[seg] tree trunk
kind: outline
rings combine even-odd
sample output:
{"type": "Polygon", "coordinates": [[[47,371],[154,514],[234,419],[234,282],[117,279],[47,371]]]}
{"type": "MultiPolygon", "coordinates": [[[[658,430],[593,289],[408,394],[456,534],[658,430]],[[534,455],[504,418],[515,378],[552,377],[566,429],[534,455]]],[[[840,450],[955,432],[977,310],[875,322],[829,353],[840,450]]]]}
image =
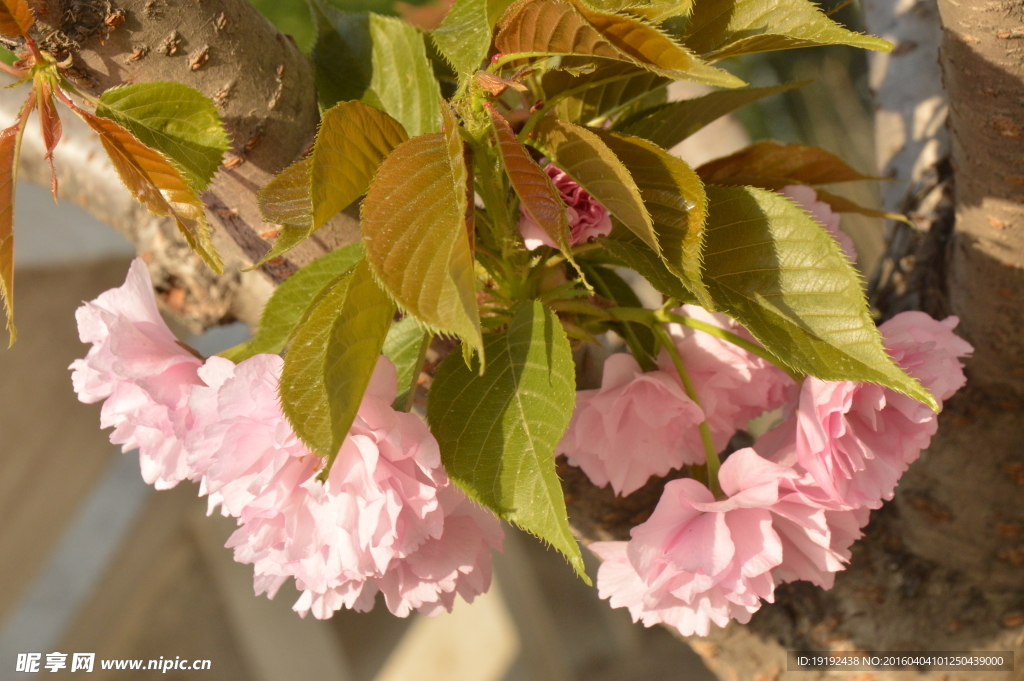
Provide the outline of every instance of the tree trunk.
{"type": "MultiPolygon", "coordinates": [[[[106,161],[94,136],[65,111],[65,139],[56,152],[62,197],[79,203],[126,235],[149,262],[156,286],[169,310],[195,331],[237,318],[254,325],[275,281],[356,236],[354,219],[342,215],[293,252],[263,268],[263,273],[240,274],[266,252],[277,227],[261,220],[255,193],[279,170],[302,155],[314,138],[319,118],[311,66],[290,38],[280,33],[245,0],[49,0],[29,0],[39,20],[34,30],[42,46],[62,58],[69,53],[74,59],[71,72],[77,85],[94,93],[125,83],[170,79],[195,87],[218,104],[232,142],[224,165],[203,197],[217,246],[225,260],[225,275],[216,278],[188,249],[172,221],[154,217],[131,199],[106,161]],[[122,12],[125,20],[111,29],[106,18],[122,12]]],[[[42,180],[47,172],[38,135],[27,134],[23,170],[29,179],[42,180]]],[[[27,90],[4,91],[0,108],[11,120],[27,90]]]]}

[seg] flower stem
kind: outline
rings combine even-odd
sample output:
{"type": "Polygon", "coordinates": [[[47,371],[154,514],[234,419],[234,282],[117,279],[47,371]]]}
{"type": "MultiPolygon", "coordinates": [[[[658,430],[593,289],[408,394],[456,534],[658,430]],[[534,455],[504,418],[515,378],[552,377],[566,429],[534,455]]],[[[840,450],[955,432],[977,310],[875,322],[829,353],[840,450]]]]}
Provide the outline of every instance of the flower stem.
{"type": "MultiPolygon", "coordinates": [[[[654,334],[665,347],[677,371],[687,395],[697,406],[702,407],[693,383],[686,368],[678,349],[665,328],[659,324],[653,327],[654,334]]],[[[707,475],[707,485],[716,498],[721,498],[723,494],[718,479],[718,473],[720,466],[720,460],[706,419],[698,426],[706,457],[707,475]]]]}
{"type": "Polygon", "coordinates": [[[756,356],[760,357],[776,366],[788,374],[795,381],[799,383],[804,377],[787,366],[776,356],[765,348],[736,334],[711,324],[689,317],[672,313],[665,310],[654,311],[655,318],[660,322],[669,323],[677,323],[706,333],[736,345],[756,356]]]}

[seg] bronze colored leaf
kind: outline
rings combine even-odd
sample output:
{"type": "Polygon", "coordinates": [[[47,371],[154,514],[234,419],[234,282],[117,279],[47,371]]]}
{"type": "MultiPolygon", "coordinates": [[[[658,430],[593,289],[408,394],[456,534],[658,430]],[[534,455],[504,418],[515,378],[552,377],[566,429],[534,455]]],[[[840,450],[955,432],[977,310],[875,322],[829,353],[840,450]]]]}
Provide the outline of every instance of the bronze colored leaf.
{"type": "Polygon", "coordinates": [[[101,142],[121,180],[136,199],[156,215],[173,217],[190,246],[215,272],[222,273],[223,265],[213,245],[202,201],[177,168],[166,156],[144,145],[126,129],[111,119],[99,117],[73,105],[74,111],[99,135],[101,142]]]}
{"type": "Polygon", "coordinates": [[[383,160],[361,206],[361,226],[366,258],[378,280],[399,306],[417,318],[428,330],[460,337],[473,348],[482,352],[483,340],[477,303],[473,253],[466,225],[467,194],[465,190],[467,177],[463,146],[457,122],[448,105],[441,106],[444,132],[416,136],[402,143],[383,160]]]}
{"type": "Polygon", "coordinates": [[[14,283],[13,260],[13,229],[14,197],[17,168],[17,146],[18,130],[21,125],[20,121],[14,125],[0,132],[0,293],[6,308],[6,327],[9,334],[9,346],[15,344],[17,333],[14,324],[14,308],[13,301],[14,283]]]}
{"type": "Polygon", "coordinates": [[[495,46],[503,55],[522,54],[526,56],[536,56],[552,54],[595,56],[621,60],[626,57],[594,28],[577,10],[572,4],[563,0],[519,0],[506,11],[499,25],[500,29],[495,39],[495,46]]]}
{"type": "Polygon", "coordinates": [[[825,184],[861,180],[875,180],[882,179],[859,173],[839,158],[820,148],[797,144],[784,144],[773,141],[761,141],[729,156],[711,161],[698,168],[697,172],[705,183],[734,186],[752,186],[773,190],[792,184],[825,184]]]}
{"type": "Polygon", "coordinates": [[[490,115],[503,164],[515,191],[527,212],[544,230],[564,253],[571,255],[571,238],[565,204],[549,176],[533,159],[527,150],[519,141],[508,123],[492,105],[486,105],[487,110],[490,115]]]}
{"type": "Polygon", "coordinates": [[[0,33],[9,38],[28,37],[28,31],[34,24],[35,18],[26,0],[0,0],[0,33]]]}
{"type": "Polygon", "coordinates": [[[542,77],[542,88],[547,98],[556,96],[562,97],[555,108],[559,119],[582,125],[589,125],[608,116],[614,115],[631,104],[641,100],[650,93],[667,84],[669,80],[632,63],[618,61],[603,60],[589,73],[576,75],[565,69],[547,71],[542,77]]]}

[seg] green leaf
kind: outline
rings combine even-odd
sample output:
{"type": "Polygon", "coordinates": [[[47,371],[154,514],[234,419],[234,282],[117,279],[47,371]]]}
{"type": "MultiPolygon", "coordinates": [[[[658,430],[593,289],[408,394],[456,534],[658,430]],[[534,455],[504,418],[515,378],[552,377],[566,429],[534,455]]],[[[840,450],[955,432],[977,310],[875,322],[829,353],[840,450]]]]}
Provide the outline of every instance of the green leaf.
{"type": "Polygon", "coordinates": [[[859,277],[833,237],[792,201],[774,192],[748,187],[708,187],[709,216],[705,239],[704,278],[716,307],[741,322],[762,344],[793,369],[826,380],[852,380],[878,383],[921,401],[938,411],[936,399],[895,364],[882,345],[882,338],[870,314],[859,277]]]}
{"type": "Polygon", "coordinates": [[[657,251],[659,247],[652,222],[635,182],[627,169],[600,137],[591,130],[558,120],[550,115],[542,119],[534,131],[530,144],[536,147],[604,206],[610,213],[638,235],[650,246],[657,251]]]}
{"type": "Polygon", "coordinates": [[[652,219],[659,252],[668,267],[698,299],[706,303],[710,301],[702,280],[701,263],[704,230],[707,208],[707,200],[701,180],[689,165],[649,141],[612,132],[600,132],[599,136],[626,167],[636,184],[652,219]]]}
{"type": "Polygon", "coordinates": [[[697,298],[683,284],[679,277],[669,269],[664,260],[642,240],[619,223],[609,236],[598,240],[611,255],[628,267],[639,273],[657,290],[668,297],[677,299],[685,303],[698,303],[697,298]]]}
{"type": "Polygon", "coordinates": [[[162,153],[143,144],[128,130],[113,120],[97,116],[73,105],[73,110],[96,132],[120,179],[136,199],[156,215],[172,217],[192,250],[217,274],[223,273],[223,265],[213,245],[202,201],[177,166],[162,153]]]}
{"type": "Polygon", "coordinates": [[[839,44],[885,52],[892,50],[892,45],[883,39],[850,31],[826,16],[819,6],[809,0],[699,0],[695,5],[687,27],[684,42],[698,54],[709,60],[719,60],[739,55],[819,45],[839,44]]]}
{"type": "Polygon", "coordinates": [[[16,343],[17,331],[14,322],[14,262],[14,202],[18,161],[17,150],[18,129],[23,125],[23,119],[0,133],[0,293],[6,312],[6,326],[9,336],[9,347],[16,343]]]}
{"type": "Polygon", "coordinates": [[[727,157],[710,161],[696,170],[705,183],[735,186],[757,186],[765,189],[776,190],[790,184],[827,184],[863,180],[877,180],[881,178],[861,174],[834,155],[820,148],[797,144],[784,144],[774,141],[760,141],[727,157]]]}
{"type": "Polygon", "coordinates": [[[805,86],[810,80],[768,87],[715,92],[696,98],[666,104],[642,111],[630,117],[618,119],[612,129],[617,131],[647,139],[666,149],[670,149],[715,120],[745,105],[774,94],[805,86]]]}
{"type": "Polygon", "coordinates": [[[469,369],[457,353],[452,353],[439,368],[431,388],[427,408],[428,421],[439,444],[445,468],[452,480],[472,498],[496,512],[499,516],[540,537],[565,555],[581,577],[587,580],[580,550],[569,529],[562,489],[555,471],[554,450],[568,426],[575,403],[575,374],[570,345],[556,315],[537,301],[520,302],[505,334],[489,335],[485,348],[489,366],[481,376],[477,362],[469,369]]]}
{"type": "Polygon", "coordinates": [[[230,145],[229,139],[215,104],[199,91],[181,83],[166,81],[156,81],[114,87],[102,92],[96,111],[97,115],[113,120],[130,131],[144,144],[163,153],[178,165],[194,189],[201,192],[207,188],[230,145]]]}
{"type": "Polygon", "coordinates": [[[361,206],[363,242],[368,260],[379,280],[401,308],[413,315],[431,331],[458,336],[475,349],[483,350],[482,333],[477,305],[474,260],[466,223],[467,175],[458,125],[447,106],[443,110],[446,120],[445,131],[412,138],[398,146],[382,163],[361,206]]]}
{"type": "Polygon", "coordinates": [[[317,21],[318,37],[312,56],[315,70],[317,90],[323,107],[328,108],[342,101],[359,100],[383,110],[397,120],[411,137],[440,130],[440,89],[427,54],[423,35],[419,30],[397,18],[371,14],[350,14],[338,11],[322,0],[312,0],[311,4],[317,21]]]}
{"type": "Polygon", "coordinates": [[[365,193],[381,162],[393,149],[407,139],[405,131],[397,121],[378,109],[359,102],[341,102],[324,113],[312,155],[311,184],[312,188],[313,230],[317,229],[365,193]]]}
{"type": "Polygon", "coordinates": [[[705,63],[689,50],[651,24],[625,14],[609,14],[592,10],[581,3],[574,3],[563,0],[517,0],[507,11],[500,24],[500,30],[495,39],[495,46],[504,56],[519,55],[528,58],[558,55],[581,55],[632,62],[665,77],[727,87],[743,86],[743,81],[729,73],[705,63]]]}
{"type": "Polygon", "coordinates": [[[311,312],[308,319],[296,335],[295,341],[286,356],[279,387],[282,409],[296,433],[314,451],[329,458],[321,475],[325,475],[350,429],[376,364],[395,311],[394,303],[378,285],[365,261],[360,261],[351,271],[333,286],[311,312]]]}
{"type": "Polygon", "coordinates": [[[350,244],[323,256],[300,269],[278,286],[264,308],[257,333],[250,340],[219,354],[237,363],[261,353],[278,354],[283,350],[295,331],[305,320],[311,309],[329,287],[336,283],[339,278],[352,269],[363,256],[363,250],[361,244],[350,244]]]}
{"type": "Polygon", "coordinates": [[[263,257],[250,268],[246,268],[242,271],[251,271],[274,259],[282,256],[303,242],[311,233],[311,228],[307,226],[284,224],[281,228],[275,239],[273,244],[263,257]]]}
{"type": "Polygon", "coordinates": [[[395,364],[397,372],[398,393],[393,405],[396,410],[407,411],[411,408],[422,367],[432,338],[431,334],[423,329],[413,317],[406,317],[393,324],[387,335],[382,352],[395,364]]]}
{"type": "Polygon", "coordinates": [[[510,3],[510,0],[456,0],[440,25],[432,34],[433,41],[441,52],[454,66],[460,77],[464,77],[480,68],[490,49],[493,35],[493,29],[510,3]]]}
{"type": "Polygon", "coordinates": [[[614,114],[622,108],[667,84],[670,80],[637,66],[626,62],[602,60],[592,72],[578,75],[562,69],[548,71],[541,78],[542,89],[547,99],[561,98],[555,109],[558,119],[583,125],[587,125],[614,114]]]}
{"type": "Polygon", "coordinates": [[[512,186],[522,205],[532,219],[540,226],[567,257],[572,260],[571,238],[566,208],[559,192],[548,175],[533,159],[525,147],[520,143],[508,122],[500,115],[494,107],[488,104],[486,108],[490,116],[503,166],[512,186]]]}

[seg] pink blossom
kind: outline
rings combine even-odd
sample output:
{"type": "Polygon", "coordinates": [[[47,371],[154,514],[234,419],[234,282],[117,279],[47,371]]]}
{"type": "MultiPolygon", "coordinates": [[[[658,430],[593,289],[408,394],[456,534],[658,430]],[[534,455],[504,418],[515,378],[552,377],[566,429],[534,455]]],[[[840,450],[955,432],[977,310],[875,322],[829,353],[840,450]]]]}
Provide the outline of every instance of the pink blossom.
{"type": "Polygon", "coordinates": [[[581,467],[595,485],[602,487],[610,483],[617,494],[626,495],[643,486],[651,475],[662,475],[685,464],[698,464],[704,462],[704,454],[697,426],[704,420],[703,411],[686,395],[677,376],[663,371],[644,373],[632,355],[621,353],[610,356],[605,362],[601,389],[577,392],[577,405],[568,429],[557,450],[566,455],[570,464],[581,467]]]}
{"type": "MultiPolygon", "coordinates": [[[[549,164],[544,168],[560,193],[566,207],[570,231],[570,244],[578,245],[609,234],[612,230],[611,218],[605,208],[562,170],[553,164],[549,164]]],[[[527,249],[532,250],[544,245],[558,247],[543,228],[530,216],[522,203],[520,207],[521,215],[519,227],[527,249]]]]}
{"type": "MultiPolygon", "coordinates": [[[[879,508],[885,499],[891,499],[899,479],[908,467],[928,445],[937,428],[937,415],[926,405],[895,391],[873,384],[807,378],[804,383],[796,416],[795,457],[829,499],[846,508],[879,508]]],[[[941,400],[948,398],[966,381],[959,358],[971,354],[971,346],[951,332],[958,321],[954,316],[940,323],[919,312],[905,312],[880,326],[888,350],[899,364],[941,400]]]]}
{"type": "Polygon", "coordinates": [[[762,436],[754,443],[754,449],[762,456],[777,464],[793,470],[797,475],[780,482],[780,499],[773,509],[775,516],[773,525],[779,534],[783,544],[783,561],[772,573],[776,583],[805,580],[825,589],[832,588],[836,572],[842,570],[851,558],[850,547],[861,535],[861,529],[868,523],[870,510],[866,508],[850,508],[831,499],[799,464],[796,458],[796,420],[795,416],[762,436]]]}
{"type": "Polygon", "coordinates": [[[793,471],[765,460],[750,448],[734,452],[721,466],[719,479],[727,498],[719,502],[703,484],[688,478],[668,482],[653,514],[646,522],[633,528],[630,542],[598,542],[589,547],[605,561],[598,572],[599,596],[610,599],[612,607],[628,607],[635,621],[642,621],[647,626],[663,622],[676,627],[683,635],[707,635],[711,622],[724,627],[731,618],[745,624],[759,608],[762,600],[774,600],[774,582],[770,572],[783,562],[783,544],[773,525],[772,509],[780,500],[780,482],[796,477],[793,471]]]}
{"type": "Polygon", "coordinates": [[[829,204],[818,200],[817,192],[811,187],[806,185],[789,185],[780,189],[780,193],[793,200],[805,210],[835,238],[850,261],[856,263],[858,255],[852,239],[840,229],[840,214],[833,212],[829,204]]]}
{"type": "Polygon", "coordinates": [[[186,402],[192,386],[201,384],[196,371],[203,362],[178,342],[159,314],[146,265],[141,259],[135,259],[130,268],[125,284],[105,292],[76,310],[80,339],[93,345],[84,359],[77,360],[71,364],[73,386],[81,401],[89,403],[105,400],[101,413],[101,427],[114,427],[110,438],[112,443],[121,444],[124,452],[138,447],[144,480],[160,489],[171,488],[182,480],[193,477],[182,442],[192,421],[186,402]]]}
{"type": "Polygon", "coordinates": [[[397,390],[395,367],[385,357],[380,358],[355,420],[324,484],[315,479],[323,462],[295,436],[278,405],[276,388],[283,362],[278,356],[258,355],[237,365],[213,357],[201,371],[209,386],[195,389],[191,402],[196,421],[188,441],[196,469],[203,472],[202,488],[211,494],[211,508],[222,503],[224,513],[240,517],[240,526],[228,542],[239,562],[254,563],[256,590],[273,596],[282,583],[292,576],[303,595],[294,607],[303,614],[311,610],[316,617],[328,617],[341,606],[368,611],[379,588],[387,593],[389,609],[404,615],[416,608],[431,612],[451,607],[456,592],[470,598],[488,587],[490,571],[489,549],[500,547],[502,531],[493,516],[470,505],[443,473],[437,443],[419,417],[391,409],[397,390]]]}
{"type": "MultiPolygon", "coordinates": [[[[690,376],[707,419],[716,449],[721,451],[738,429],[745,429],[750,420],[782,406],[792,398],[797,386],[786,373],[771,363],[730,342],[680,324],[669,324],[668,328],[690,376]]],[[[712,313],[694,305],[684,305],[673,312],[734,333],[750,341],[755,340],[741,325],[723,314],[712,313]]],[[[667,352],[663,350],[658,360],[661,370],[677,375],[673,364],[667,352]]]]}

